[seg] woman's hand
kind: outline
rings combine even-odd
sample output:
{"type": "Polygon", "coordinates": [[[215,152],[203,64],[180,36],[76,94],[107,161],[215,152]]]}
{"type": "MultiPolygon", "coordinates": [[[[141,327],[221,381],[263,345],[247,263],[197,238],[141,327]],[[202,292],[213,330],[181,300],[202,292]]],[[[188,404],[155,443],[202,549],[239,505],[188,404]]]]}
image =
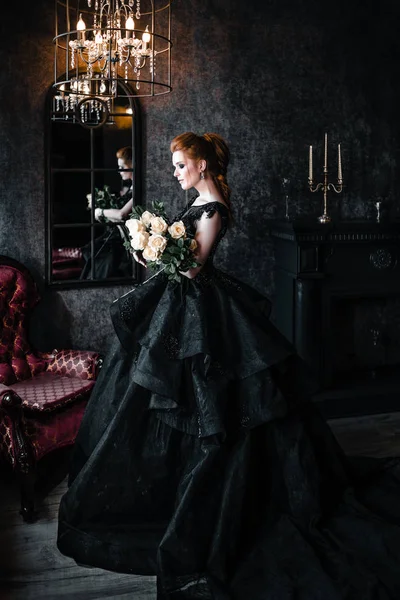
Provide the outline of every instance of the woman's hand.
{"type": "Polygon", "coordinates": [[[134,251],[133,254],[134,260],[145,267],[146,269],[147,267],[147,263],[146,261],[143,257],[140,251],[134,251]]]}
{"type": "Polygon", "coordinates": [[[103,209],[97,208],[96,208],[94,212],[94,216],[97,221],[100,221],[103,216],[103,209]]]}
{"type": "Polygon", "coordinates": [[[180,274],[185,277],[189,279],[194,279],[198,273],[201,269],[201,266],[195,268],[193,268],[185,272],[181,271],[179,271],[180,274]]]}
{"type": "Polygon", "coordinates": [[[114,222],[119,223],[123,222],[123,217],[120,209],[109,208],[104,210],[104,215],[107,220],[111,222],[114,222]]]}

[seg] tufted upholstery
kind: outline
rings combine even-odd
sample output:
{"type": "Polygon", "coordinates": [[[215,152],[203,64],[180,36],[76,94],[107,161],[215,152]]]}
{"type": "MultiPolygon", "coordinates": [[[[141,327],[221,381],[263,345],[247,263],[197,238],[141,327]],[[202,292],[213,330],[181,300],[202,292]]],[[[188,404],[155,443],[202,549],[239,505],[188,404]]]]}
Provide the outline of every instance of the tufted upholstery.
{"type": "Polygon", "coordinates": [[[68,260],[80,260],[82,257],[82,253],[81,248],[61,247],[63,248],[53,249],[52,254],[53,262],[62,262],[68,260]]]}
{"type": "MultiPolygon", "coordinates": [[[[74,350],[55,350],[49,353],[36,351],[30,346],[27,335],[30,314],[39,300],[38,290],[28,270],[15,260],[0,256],[0,455],[8,461],[16,471],[26,474],[34,470],[35,462],[53,450],[73,443],[79,427],[87,400],[94,385],[100,361],[98,353],[74,350]]],[[[27,511],[23,501],[22,514],[26,517],[27,511]]],[[[31,509],[34,502],[30,499],[31,509]]]]}
{"type": "Polygon", "coordinates": [[[47,369],[47,362],[32,351],[28,345],[26,332],[27,318],[39,299],[37,290],[28,273],[4,264],[0,266],[0,383],[10,385],[18,381],[25,380],[47,369]]]}
{"type": "Polygon", "coordinates": [[[52,254],[52,277],[56,280],[75,279],[75,278],[79,279],[84,263],[82,255],[81,248],[63,247],[59,248],[53,249],[52,254]]]}

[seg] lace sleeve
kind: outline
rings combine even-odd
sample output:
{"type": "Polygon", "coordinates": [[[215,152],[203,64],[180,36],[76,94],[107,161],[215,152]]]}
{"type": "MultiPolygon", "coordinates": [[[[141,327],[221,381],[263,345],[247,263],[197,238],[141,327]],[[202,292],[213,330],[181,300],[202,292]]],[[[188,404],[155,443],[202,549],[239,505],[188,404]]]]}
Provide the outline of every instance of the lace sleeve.
{"type": "Polygon", "coordinates": [[[192,207],[192,211],[191,216],[195,224],[205,213],[208,219],[212,218],[217,211],[221,217],[222,225],[222,230],[226,227],[228,220],[228,210],[225,205],[220,202],[212,202],[205,204],[198,207],[192,207]]]}

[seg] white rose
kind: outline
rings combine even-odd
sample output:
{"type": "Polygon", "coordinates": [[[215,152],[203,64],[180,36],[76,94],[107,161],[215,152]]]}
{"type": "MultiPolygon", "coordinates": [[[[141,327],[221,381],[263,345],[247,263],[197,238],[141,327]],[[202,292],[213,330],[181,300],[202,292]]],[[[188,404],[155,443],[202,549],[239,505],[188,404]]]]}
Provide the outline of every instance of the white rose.
{"type": "Polygon", "coordinates": [[[87,200],[87,204],[88,208],[91,208],[92,204],[92,194],[90,193],[89,192],[86,196],[87,200]]]}
{"type": "Polygon", "coordinates": [[[190,250],[194,252],[197,248],[198,246],[197,241],[193,238],[190,243],[190,247],[189,245],[190,250]]]}
{"type": "Polygon", "coordinates": [[[158,252],[157,252],[152,248],[148,245],[147,245],[143,251],[142,255],[145,260],[152,261],[156,261],[158,257],[158,252]]]}
{"type": "Polygon", "coordinates": [[[144,211],[141,217],[141,221],[145,226],[149,226],[151,222],[152,219],[156,216],[152,213],[148,211],[144,211]]]}
{"type": "Polygon", "coordinates": [[[174,222],[168,229],[169,232],[172,238],[177,239],[181,238],[185,235],[186,231],[184,224],[182,221],[177,221],[179,222],[174,222]]]}
{"type": "Polygon", "coordinates": [[[145,250],[143,249],[147,246],[149,239],[149,234],[146,232],[137,232],[132,236],[131,241],[131,245],[134,250],[145,250]]]}
{"type": "Polygon", "coordinates": [[[128,229],[131,236],[133,236],[138,233],[147,231],[146,230],[144,225],[140,220],[136,219],[130,219],[125,222],[125,224],[128,229]]]}
{"type": "Polygon", "coordinates": [[[158,253],[162,253],[164,250],[167,244],[167,242],[166,238],[159,234],[155,234],[150,236],[148,242],[149,247],[153,250],[158,253]]]}
{"type": "Polygon", "coordinates": [[[150,222],[151,226],[151,233],[154,234],[161,234],[167,231],[168,227],[167,223],[165,221],[162,217],[153,217],[150,222]]]}

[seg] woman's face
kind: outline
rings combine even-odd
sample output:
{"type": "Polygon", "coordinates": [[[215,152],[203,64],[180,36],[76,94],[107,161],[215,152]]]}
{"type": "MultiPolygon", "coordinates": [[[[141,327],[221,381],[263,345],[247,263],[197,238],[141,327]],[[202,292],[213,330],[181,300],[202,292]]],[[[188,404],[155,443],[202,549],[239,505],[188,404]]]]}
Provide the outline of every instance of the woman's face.
{"type": "MultiPolygon", "coordinates": [[[[132,168],[132,164],[131,162],[127,162],[123,159],[122,158],[118,158],[118,167],[121,169],[130,169],[132,168]]],[[[123,181],[132,179],[132,170],[128,171],[121,171],[120,174],[121,178],[123,181]]]]}
{"type": "Polygon", "coordinates": [[[172,156],[172,161],[174,168],[174,177],[176,177],[183,190],[187,190],[193,187],[196,187],[200,180],[200,171],[201,171],[199,162],[189,158],[184,151],[175,151],[172,156]]]}

